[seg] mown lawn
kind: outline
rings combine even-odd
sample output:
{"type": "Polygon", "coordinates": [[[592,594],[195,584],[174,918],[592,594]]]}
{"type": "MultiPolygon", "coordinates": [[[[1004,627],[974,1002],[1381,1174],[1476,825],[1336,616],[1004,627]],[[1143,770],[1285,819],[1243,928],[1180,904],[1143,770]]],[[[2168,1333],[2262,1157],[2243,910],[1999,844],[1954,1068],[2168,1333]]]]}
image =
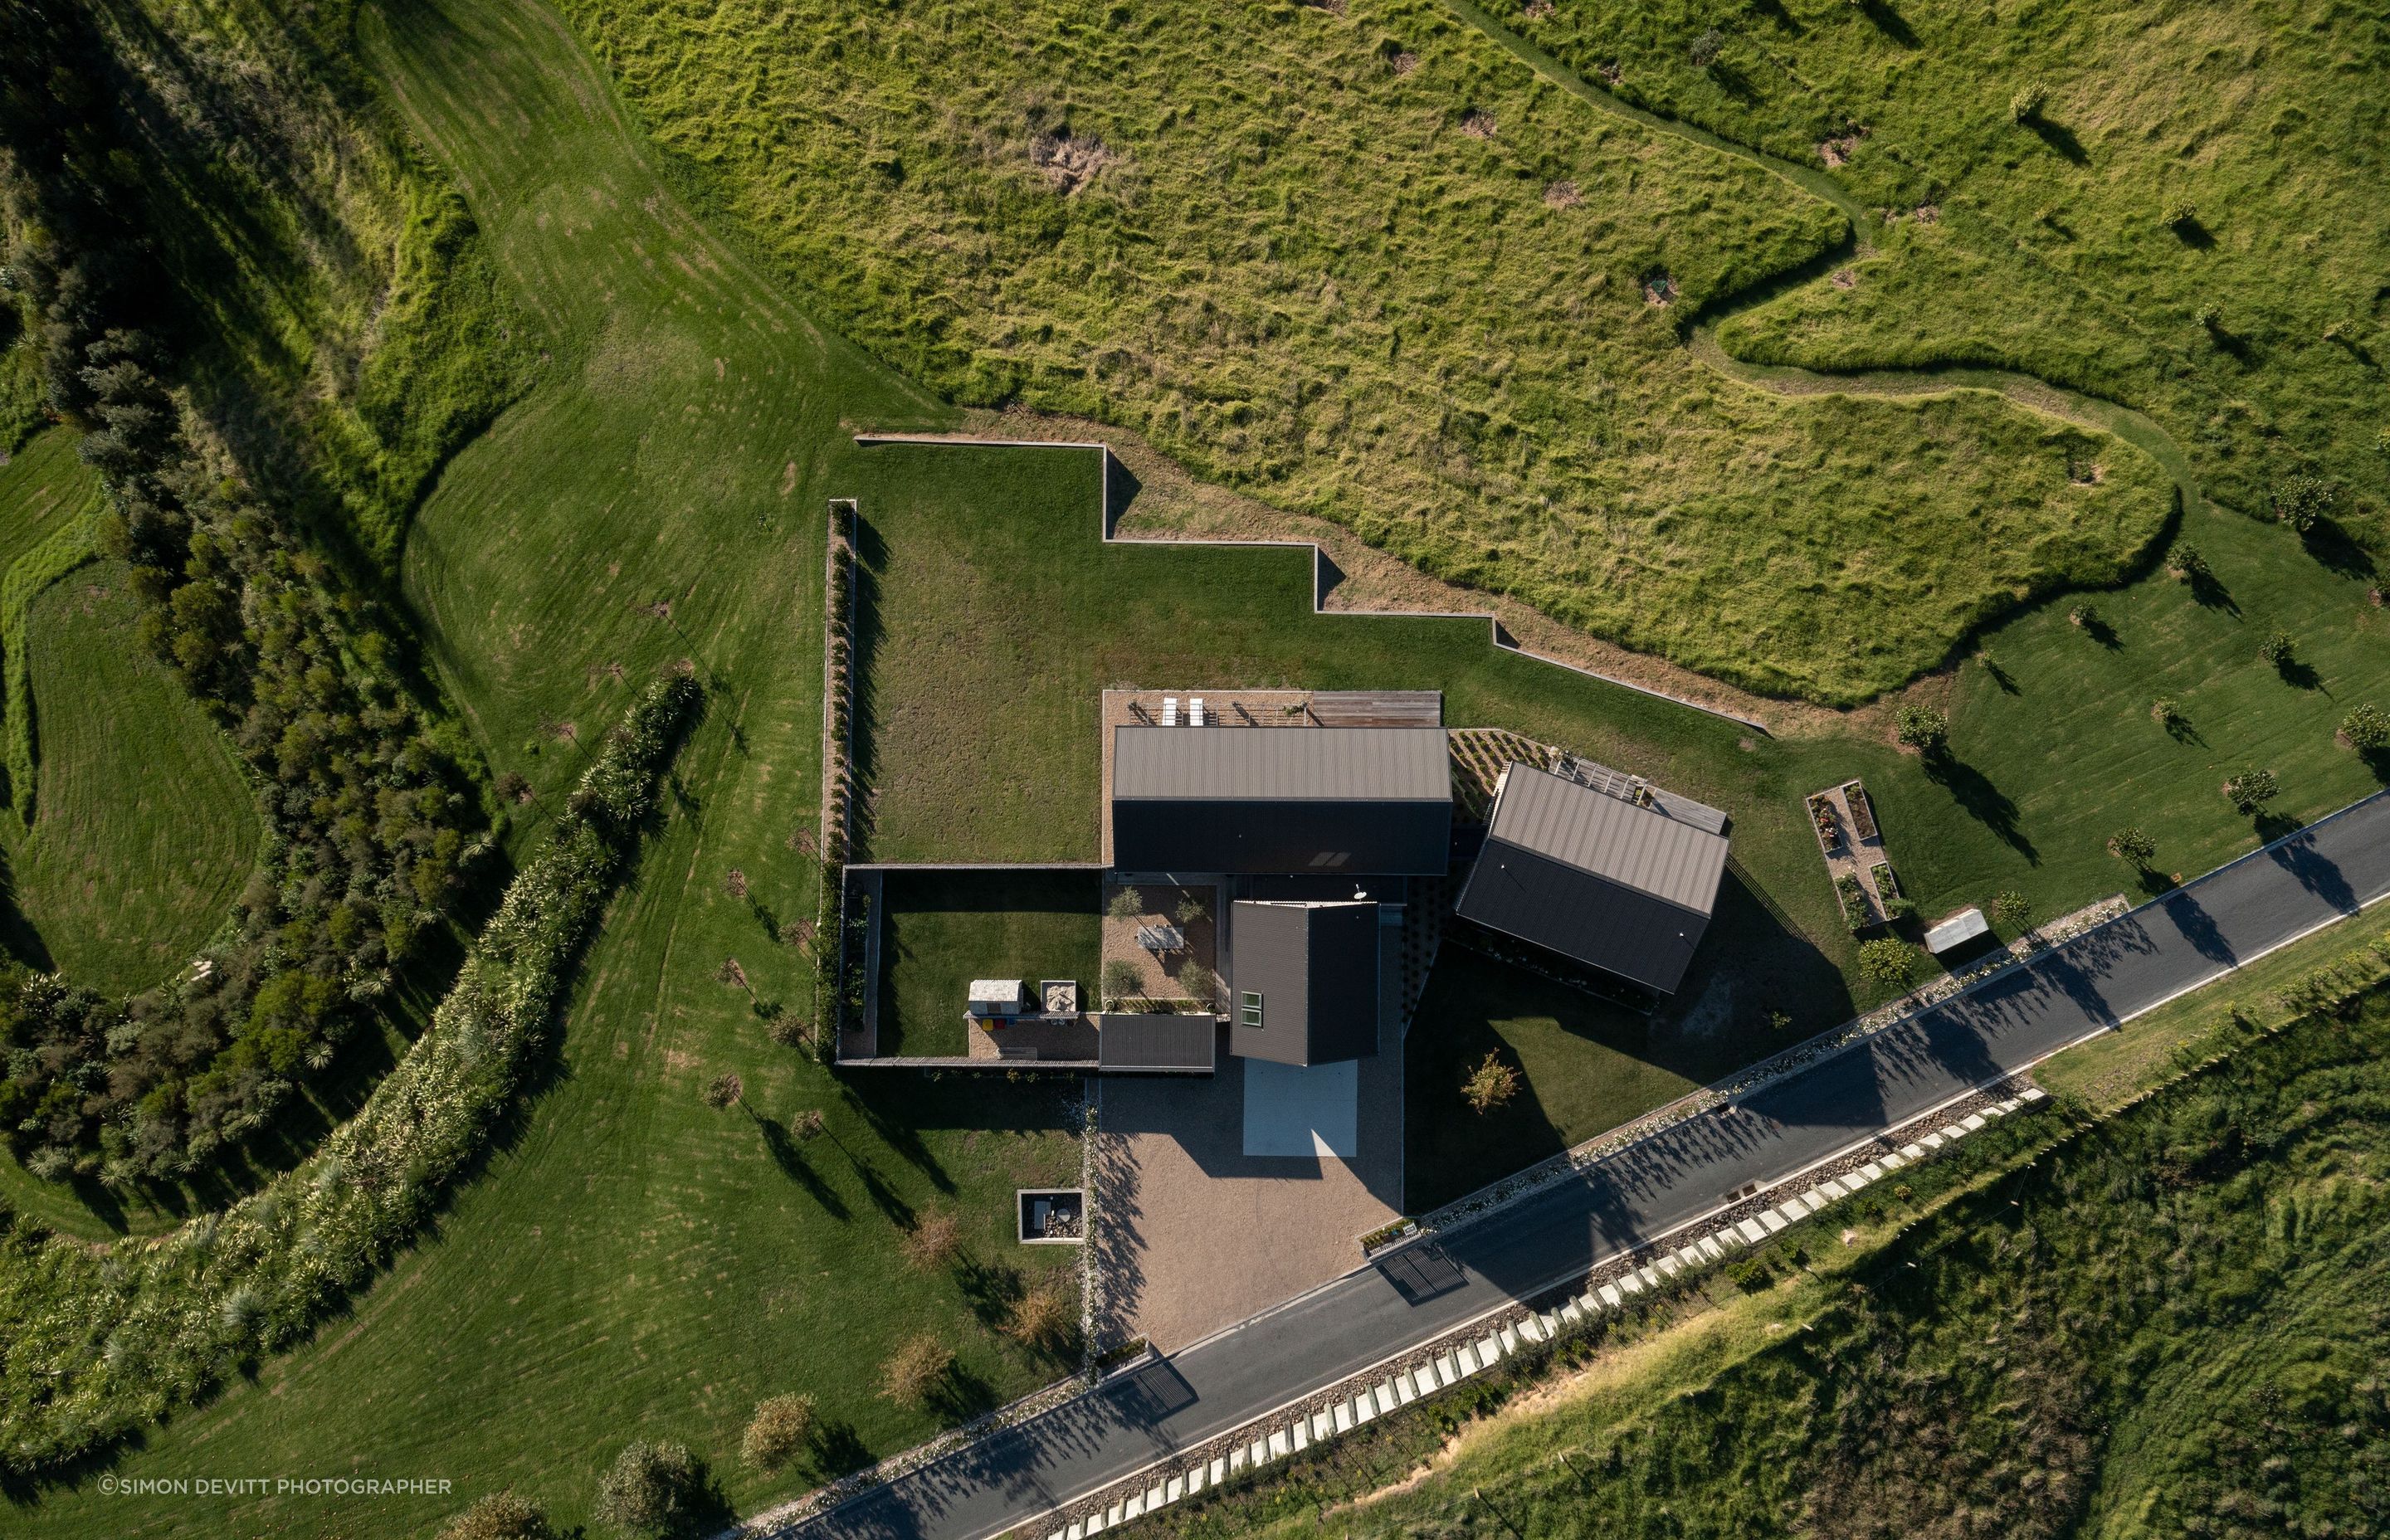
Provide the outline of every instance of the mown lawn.
{"type": "Polygon", "coordinates": [[[797,13],[757,0],[691,12],[622,0],[571,0],[563,8],[606,58],[686,184],[869,350],[957,401],[1084,413],[1136,430],[1200,474],[1291,510],[1331,518],[1435,575],[1517,596],[1572,623],[1754,688],[1842,701],[1862,699],[1934,665],[1964,628],[2036,590],[2117,576],[2163,520],[2167,489],[2147,457],[1977,394],[1898,404],[1832,396],[1792,401],[1723,381],[1681,346],[1687,314],[1831,250],[1848,233],[1842,213],[1756,167],[1654,134],[1554,89],[1435,0],[1267,7],[1110,7],[1091,0],[949,0],[895,10],[845,0],[797,13]],[[2076,485],[2069,467],[2102,457],[2106,484],[2076,485]]]}
{"type": "Polygon", "coordinates": [[[122,563],[103,561],[71,571],[34,600],[27,629],[38,754],[38,798],[30,832],[9,831],[16,901],[51,968],[75,983],[113,995],[144,990],[179,969],[220,925],[252,865],[261,832],[251,790],[217,729],[170,671],[147,653],[135,635],[137,614],[122,563]]]}
{"type": "Polygon", "coordinates": [[[1454,944],[1444,947],[1406,1042],[1406,1201],[1413,1213],[1426,1212],[1674,1099],[1750,1056],[1750,1037],[1731,1031],[1705,1039],[1654,1029],[1649,1019],[1557,982],[1454,944]],[[1490,1052],[1521,1072],[1522,1090],[1505,1104],[1481,1114],[1462,1098],[1461,1084],[1490,1052]]]}
{"type": "Polygon", "coordinates": [[[962,1011],[973,979],[1022,979],[1034,994],[1042,979],[1076,979],[1085,1000],[1095,997],[1102,916],[1099,875],[1094,873],[890,873],[883,881],[879,1047],[881,1055],[959,1056],[967,1052],[962,1011]]]}

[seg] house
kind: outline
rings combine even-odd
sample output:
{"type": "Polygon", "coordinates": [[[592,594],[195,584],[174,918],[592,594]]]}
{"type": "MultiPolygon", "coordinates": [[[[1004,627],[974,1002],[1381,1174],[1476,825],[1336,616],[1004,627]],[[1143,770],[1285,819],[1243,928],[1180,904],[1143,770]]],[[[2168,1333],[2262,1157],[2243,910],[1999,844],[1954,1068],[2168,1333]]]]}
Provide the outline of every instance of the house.
{"type": "Polygon", "coordinates": [[[1124,871],[1189,874],[1441,875],[1446,868],[1450,843],[1451,799],[1446,735],[1441,726],[1172,727],[1126,725],[1115,727],[1111,808],[1113,866],[1124,871]]]}
{"type": "Polygon", "coordinates": [[[1463,918],[1667,995],[1679,988],[1714,909],[1728,857],[1727,818],[1722,812],[1612,774],[1595,783],[1514,763],[1499,779],[1484,847],[1455,907],[1463,918]]]}

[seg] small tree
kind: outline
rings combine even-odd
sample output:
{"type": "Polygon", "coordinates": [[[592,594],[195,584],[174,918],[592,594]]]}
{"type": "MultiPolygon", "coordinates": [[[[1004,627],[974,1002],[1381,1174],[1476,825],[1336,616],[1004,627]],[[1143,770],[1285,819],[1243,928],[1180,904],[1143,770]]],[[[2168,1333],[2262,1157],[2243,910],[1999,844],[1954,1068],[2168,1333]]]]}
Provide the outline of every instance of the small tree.
{"type": "Polygon", "coordinates": [[[625,1446],[600,1481],[593,1513],[599,1523],[629,1535],[650,1538],[670,1535],[686,1529],[694,1518],[701,1495],[699,1466],[685,1444],[638,1440],[625,1446]]]}
{"type": "Polygon", "coordinates": [[[2084,602],[2070,609],[2069,615],[2070,622],[2076,627],[2096,632],[2102,625],[2102,619],[2095,605],[2084,602]]]}
{"type": "Polygon", "coordinates": [[[942,1271],[951,1264],[960,1251],[959,1222],[950,1211],[938,1210],[920,1216],[901,1239],[900,1248],[907,1264],[918,1271],[928,1273],[942,1271]]]}
{"type": "Polygon", "coordinates": [[[2223,792],[2237,813],[2245,816],[2253,815],[2279,794],[2279,783],[2270,769],[2253,767],[2233,776],[2223,784],[2223,792]]]}
{"type": "Polygon", "coordinates": [[[1947,714],[1938,709],[1912,704],[1901,706],[1895,713],[1895,729],[1898,742],[1929,756],[1937,754],[1947,748],[1948,725],[1947,714]]]}
{"type": "Polygon", "coordinates": [[[922,1333],[906,1341],[882,1366],[880,1393],[882,1397],[904,1405],[919,1407],[926,1405],[946,1380],[954,1363],[954,1353],[935,1337],[922,1333]]]}
{"type": "Polygon", "coordinates": [[[1483,1114],[1510,1100],[1520,1088],[1521,1079],[1516,1068],[1501,1059],[1497,1052],[1489,1051],[1483,1061],[1471,1072],[1462,1084],[1463,1097],[1473,1110],[1483,1114]]]}
{"type": "Polygon", "coordinates": [[[743,1100],[743,1082],[736,1072],[726,1072],[713,1078],[702,1091],[702,1098],[708,1107],[717,1111],[725,1110],[743,1100]]]}
{"type": "Polygon", "coordinates": [[[1710,27],[1695,37],[1689,49],[1689,59],[1696,68],[1708,69],[1718,61],[1724,53],[1725,38],[1719,28],[1710,27]]]}
{"type": "Polygon", "coordinates": [[[2010,107],[2012,122],[2022,124],[2029,123],[2040,118],[2048,103],[2049,96],[2046,86],[2038,83],[2032,83],[2019,88],[2011,96],[2010,107]]]}
{"type": "Polygon", "coordinates": [[[1181,926],[1190,926],[1201,922],[1210,918],[1210,906],[1200,894],[1190,892],[1182,894],[1176,907],[1175,916],[1181,926]]]}
{"type": "Polygon", "coordinates": [[[439,1540],[557,1540],[557,1534],[542,1510],[508,1489],[483,1497],[441,1530],[439,1540]]]}
{"type": "Polygon", "coordinates": [[[772,1016],[767,1021],[767,1035],[774,1044],[786,1047],[796,1047],[803,1045],[811,1038],[813,1028],[810,1021],[790,1012],[782,1011],[772,1016]]]}
{"type": "Polygon", "coordinates": [[[2276,629],[2268,634],[2261,642],[2258,650],[2258,657],[2264,662],[2281,670],[2294,664],[2296,648],[2295,639],[2287,630],[2276,629]]]}
{"type": "Polygon", "coordinates": [[[817,1110],[809,1109],[799,1112],[790,1121],[790,1132],[801,1142],[809,1142],[824,1134],[826,1127],[825,1116],[817,1110]]]}
{"type": "Polygon", "coordinates": [[[2208,575],[2209,568],[2203,555],[2196,546],[2185,542],[2178,542],[2169,549],[2165,564],[2166,571],[2178,582],[2192,582],[2208,575]]]}
{"type": "Polygon", "coordinates": [[[1137,996],[1141,992],[1143,978],[1141,971],[1134,961],[1124,957],[1115,957],[1103,963],[1099,976],[1100,991],[1106,1002],[1115,1002],[1137,996]]]}
{"type": "Polygon", "coordinates": [[[1994,896],[1989,906],[1993,920],[2005,929],[2018,929],[2029,927],[2033,918],[2033,904],[2024,893],[2013,890],[2004,890],[1994,896]]]}
{"type": "Polygon", "coordinates": [[[2170,732],[2178,731],[2187,722],[2187,717],[2177,700],[2172,698],[2159,698],[2152,705],[2151,713],[2152,718],[2170,732]]]}
{"type": "MultiPolygon", "coordinates": [[[[531,800],[531,787],[527,778],[519,772],[508,771],[498,776],[495,788],[502,802],[518,804],[531,800]]],[[[500,1497],[511,1495],[508,1494],[498,1494],[500,1497]]]]}
{"type": "Polygon", "coordinates": [[[1857,955],[1858,970],[1864,979],[1881,985],[1895,986],[1906,983],[1911,977],[1915,963],[1915,949],[1906,943],[1893,937],[1882,937],[1861,943],[1857,955]]]}
{"type": "Polygon", "coordinates": [[[1007,1315],[1006,1329],[1010,1336],[1034,1349],[1050,1352],[1068,1340],[1073,1321],[1073,1298],[1060,1277],[1050,1277],[1027,1290],[1013,1303],[1007,1315]]]}
{"type": "Polygon", "coordinates": [[[2337,736],[2341,741],[2362,753],[2372,754],[2390,749],[2390,714],[2371,703],[2361,703],[2348,712],[2339,725],[2337,736]]]}
{"type": "Polygon", "coordinates": [[[1124,886],[1115,892],[1108,906],[1108,914],[1113,920],[1126,922],[1136,920],[1144,915],[1146,910],[1144,898],[1139,890],[1133,886],[1124,886]]]}
{"type": "Polygon", "coordinates": [[[1189,959],[1176,971],[1176,982],[1185,997],[1199,1002],[1209,1002],[1215,997],[1214,971],[1195,959],[1189,959]]]}
{"type": "Polygon", "coordinates": [[[2138,826],[2128,826],[2109,837],[2105,846],[2112,857],[2128,862],[2138,868],[2147,868],[2155,853],[2154,841],[2138,826]]]}
{"type": "Polygon", "coordinates": [[[794,1461],[804,1450],[816,1424],[816,1407],[811,1395],[780,1394],[760,1402],[741,1439],[741,1456],[747,1465],[766,1473],[777,1473],[794,1461]]]}

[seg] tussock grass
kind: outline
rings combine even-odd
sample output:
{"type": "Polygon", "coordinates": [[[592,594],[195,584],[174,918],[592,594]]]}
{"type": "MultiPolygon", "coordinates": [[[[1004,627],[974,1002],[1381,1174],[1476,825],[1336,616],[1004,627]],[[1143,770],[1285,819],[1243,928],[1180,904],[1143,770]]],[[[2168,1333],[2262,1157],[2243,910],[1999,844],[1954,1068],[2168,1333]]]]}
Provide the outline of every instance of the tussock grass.
{"type": "Polygon", "coordinates": [[[2033,592],[2118,577],[2165,515],[2165,484],[2143,456],[1975,394],[1897,404],[1840,397],[1790,401],[1720,380],[1680,345],[1681,317],[1831,250],[1848,233],[1839,212],[1753,167],[1604,115],[1549,86],[1432,0],[1372,0],[1346,7],[1111,8],[1068,0],[1020,6],[965,0],[893,11],[847,2],[800,13],[739,0],[698,18],[672,6],[580,0],[567,6],[690,186],[871,351],[964,404],[1020,404],[1122,422],[1197,471],[1295,511],[1330,517],[1437,576],[1520,597],[1569,623],[1759,690],[1849,702],[1930,669],[1966,629],[2033,592]],[[1057,139],[1105,147],[1102,166],[1060,196],[1038,158],[1057,139]],[[2104,485],[2073,485],[2067,464],[2103,459],[2104,485]]]}

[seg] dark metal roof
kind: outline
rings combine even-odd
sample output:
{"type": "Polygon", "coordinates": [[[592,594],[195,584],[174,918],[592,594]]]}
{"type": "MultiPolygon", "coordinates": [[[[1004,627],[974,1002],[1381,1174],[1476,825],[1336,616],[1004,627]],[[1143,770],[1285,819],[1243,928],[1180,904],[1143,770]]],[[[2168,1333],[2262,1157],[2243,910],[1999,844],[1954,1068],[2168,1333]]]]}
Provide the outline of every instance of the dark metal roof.
{"type": "Polygon", "coordinates": [[[1680,985],[1715,905],[1728,851],[1726,837],[1548,773],[1515,764],[1508,773],[1486,841],[1455,908],[1463,918],[1670,994],[1680,985]]]}
{"type": "Polygon", "coordinates": [[[1285,903],[1240,900],[1229,906],[1230,1052],[1240,1056],[1305,1066],[1363,1058],[1379,1051],[1380,915],[1375,902],[1285,903]],[[1247,993],[1261,995],[1262,1027],[1246,1026],[1242,1011],[1247,993]]]}
{"type": "Polygon", "coordinates": [[[1507,772],[1489,828],[1489,838],[1705,915],[1712,906],[1725,867],[1728,842],[1721,831],[1675,816],[1664,805],[1648,807],[1534,767],[1514,764],[1507,772]]]}
{"type": "Polygon", "coordinates": [[[1126,725],[1115,728],[1112,795],[1114,800],[1450,802],[1446,737],[1441,726],[1372,727],[1163,727],[1126,725]]]}
{"type": "Polygon", "coordinates": [[[1121,1013],[1098,1016],[1099,1068],[1102,1071],[1212,1072],[1214,1069],[1218,1021],[1211,1015],[1179,1015],[1150,1013],[1121,1013]]]}

